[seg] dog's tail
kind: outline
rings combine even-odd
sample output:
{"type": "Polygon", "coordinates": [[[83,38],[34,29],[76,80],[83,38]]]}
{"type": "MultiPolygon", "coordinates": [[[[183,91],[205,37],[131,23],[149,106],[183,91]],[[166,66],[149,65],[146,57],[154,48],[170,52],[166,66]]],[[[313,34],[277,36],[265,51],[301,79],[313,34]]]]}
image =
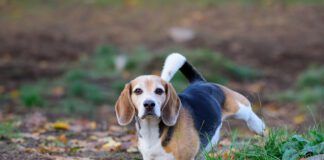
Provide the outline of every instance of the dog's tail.
{"type": "Polygon", "coordinates": [[[205,80],[195,68],[188,62],[184,56],[178,53],[172,53],[166,58],[163,69],[161,74],[161,78],[164,80],[169,82],[173,77],[178,70],[180,69],[180,70],[185,77],[187,78],[190,83],[193,83],[199,81],[205,81],[205,80]]]}

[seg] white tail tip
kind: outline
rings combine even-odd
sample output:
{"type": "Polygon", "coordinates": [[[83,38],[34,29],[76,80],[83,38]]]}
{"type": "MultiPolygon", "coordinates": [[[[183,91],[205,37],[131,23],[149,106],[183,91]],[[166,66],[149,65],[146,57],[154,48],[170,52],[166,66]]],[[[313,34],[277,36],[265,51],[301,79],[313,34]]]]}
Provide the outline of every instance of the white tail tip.
{"type": "Polygon", "coordinates": [[[168,82],[172,79],[174,75],[183,65],[186,61],[186,58],[182,55],[178,53],[172,53],[166,58],[163,69],[161,74],[161,78],[166,81],[168,82]]]}

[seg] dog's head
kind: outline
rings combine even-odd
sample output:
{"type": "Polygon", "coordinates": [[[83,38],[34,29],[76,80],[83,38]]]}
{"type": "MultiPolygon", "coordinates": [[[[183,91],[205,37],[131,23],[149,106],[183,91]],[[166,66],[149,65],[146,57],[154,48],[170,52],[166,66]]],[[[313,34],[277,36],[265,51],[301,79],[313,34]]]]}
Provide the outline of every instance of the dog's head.
{"type": "Polygon", "coordinates": [[[141,119],[150,118],[155,118],[162,119],[163,123],[168,126],[172,126],[176,123],[179,112],[181,106],[181,102],[175,90],[171,84],[163,80],[159,76],[149,75],[144,76],[140,76],[128,83],[123,90],[116,103],[115,110],[117,117],[119,125],[126,125],[131,122],[135,115],[141,119]]]}

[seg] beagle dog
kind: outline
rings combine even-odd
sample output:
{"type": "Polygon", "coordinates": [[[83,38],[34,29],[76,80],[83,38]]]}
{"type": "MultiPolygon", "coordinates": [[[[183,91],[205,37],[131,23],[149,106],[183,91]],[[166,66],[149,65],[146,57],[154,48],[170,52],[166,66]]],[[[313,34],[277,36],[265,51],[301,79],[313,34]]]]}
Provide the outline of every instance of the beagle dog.
{"type": "Polygon", "coordinates": [[[262,136],[265,129],[265,125],[261,119],[252,111],[251,104],[244,96],[224,86],[215,83],[207,82],[186,59],[185,57],[177,53],[173,53],[167,57],[162,71],[161,76],[149,75],[140,76],[131,81],[126,85],[116,103],[115,107],[118,123],[121,125],[128,125],[134,118],[138,136],[138,148],[142,155],[144,160],[191,160],[197,158],[204,151],[209,151],[219,140],[222,121],[228,117],[232,117],[245,121],[249,129],[262,136]],[[171,83],[168,83],[179,69],[191,84],[181,93],[177,94],[171,83]]]}

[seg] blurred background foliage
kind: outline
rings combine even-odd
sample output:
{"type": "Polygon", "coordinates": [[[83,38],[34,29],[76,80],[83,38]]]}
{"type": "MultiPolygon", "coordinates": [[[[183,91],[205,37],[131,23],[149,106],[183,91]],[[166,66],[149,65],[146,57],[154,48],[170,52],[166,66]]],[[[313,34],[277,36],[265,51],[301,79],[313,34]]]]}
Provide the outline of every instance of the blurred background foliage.
{"type": "MultiPolygon", "coordinates": [[[[0,103],[2,112],[13,112],[26,109],[41,110],[59,114],[87,115],[93,118],[99,107],[108,106],[112,107],[124,85],[138,75],[149,74],[159,75],[165,58],[169,53],[180,52],[210,81],[226,85],[237,90],[247,96],[254,104],[256,110],[278,124],[277,117],[267,113],[284,114],[289,111],[279,111],[283,108],[311,109],[319,113],[323,112],[324,69],[323,62],[324,45],[323,20],[323,0],[206,0],[173,1],[169,0],[8,0],[0,0],[0,103]]],[[[172,82],[179,93],[189,84],[178,72],[172,82]]],[[[312,123],[301,116],[301,112],[297,111],[290,117],[297,117],[297,122],[312,123]]],[[[294,123],[287,119],[286,123],[294,123]]]]}
{"type": "MultiPolygon", "coordinates": [[[[141,49],[137,49],[136,53],[127,55],[122,54],[113,46],[104,45],[98,47],[92,55],[88,56],[84,55],[61,76],[54,80],[46,79],[42,79],[32,83],[23,85],[18,89],[19,93],[19,101],[23,106],[30,107],[48,107],[49,110],[62,111],[69,113],[79,112],[88,114],[94,110],[93,107],[102,105],[103,103],[113,104],[126,83],[137,76],[143,74],[159,74],[165,58],[169,54],[152,54],[145,50],[141,49]],[[125,61],[123,66],[119,67],[116,63],[118,60],[125,61]]],[[[190,50],[190,51],[182,49],[184,54],[204,75],[208,80],[226,85],[230,79],[234,79],[239,82],[246,81],[251,81],[255,80],[262,75],[260,71],[244,66],[237,65],[232,61],[224,57],[220,54],[204,49],[190,50]]],[[[186,79],[178,72],[173,80],[173,84],[180,93],[188,84],[186,79]]]]}

